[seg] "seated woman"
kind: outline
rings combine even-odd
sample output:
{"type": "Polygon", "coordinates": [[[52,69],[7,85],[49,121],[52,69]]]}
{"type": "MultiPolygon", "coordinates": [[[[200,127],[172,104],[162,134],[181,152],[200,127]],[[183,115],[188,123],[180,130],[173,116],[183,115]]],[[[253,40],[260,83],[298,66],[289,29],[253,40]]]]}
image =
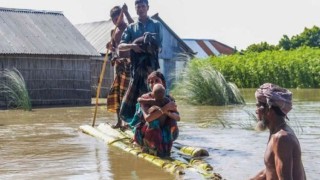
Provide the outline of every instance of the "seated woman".
{"type": "MultiPolygon", "coordinates": [[[[133,127],[134,135],[134,141],[141,146],[144,152],[155,155],[161,157],[165,157],[170,156],[171,149],[173,144],[173,141],[177,139],[179,132],[178,128],[177,123],[180,119],[176,104],[171,96],[166,95],[170,100],[167,104],[161,107],[156,108],[156,110],[149,111],[150,107],[154,106],[156,102],[152,92],[144,94],[139,98],[135,115],[131,122],[129,124],[133,127]],[[164,117],[167,118],[164,120],[160,120],[164,117]],[[162,123],[159,122],[162,121],[162,123]]],[[[164,77],[162,73],[157,71],[153,71],[148,77],[148,84],[152,91],[155,84],[160,84],[164,87],[166,87],[166,83],[164,77]]]]}

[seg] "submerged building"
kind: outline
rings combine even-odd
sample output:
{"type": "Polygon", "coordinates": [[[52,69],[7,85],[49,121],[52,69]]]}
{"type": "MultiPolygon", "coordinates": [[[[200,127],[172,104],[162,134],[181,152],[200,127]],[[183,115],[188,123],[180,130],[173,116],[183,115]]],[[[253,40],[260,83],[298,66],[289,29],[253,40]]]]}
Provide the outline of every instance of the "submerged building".
{"type": "MultiPolygon", "coordinates": [[[[16,68],[22,75],[25,81],[33,105],[87,105],[91,104],[91,68],[90,70],[91,61],[100,58],[100,54],[96,50],[70,22],[61,12],[24,9],[0,8],[0,70],[16,68]]],[[[0,106],[6,106],[8,103],[8,99],[4,93],[0,91],[0,106]]]]}

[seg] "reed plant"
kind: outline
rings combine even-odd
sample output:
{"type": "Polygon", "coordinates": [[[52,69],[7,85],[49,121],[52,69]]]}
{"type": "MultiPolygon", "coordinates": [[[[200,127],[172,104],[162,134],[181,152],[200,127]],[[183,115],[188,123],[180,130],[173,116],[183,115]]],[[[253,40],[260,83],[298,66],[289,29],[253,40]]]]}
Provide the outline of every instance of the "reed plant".
{"type": "Polygon", "coordinates": [[[232,128],[232,123],[225,119],[221,118],[217,118],[213,121],[211,120],[203,121],[205,122],[200,122],[198,126],[201,128],[217,127],[228,128],[232,128]]]}
{"type": "Polygon", "coordinates": [[[248,118],[241,121],[237,123],[242,129],[251,130],[256,130],[256,125],[258,121],[258,119],[254,113],[252,113],[252,111],[246,109],[242,110],[248,115],[248,118]]]}
{"type": "Polygon", "coordinates": [[[15,108],[31,111],[32,109],[31,101],[26,87],[26,84],[22,75],[16,68],[11,69],[6,69],[2,71],[0,71],[0,80],[1,78],[0,85],[0,92],[5,98],[8,102],[7,106],[10,107],[17,107],[15,108]]]}
{"type": "Polygon", "coordinates": [[[172,89],[172,94],[176,97],[184,99],[193,104],[210,105],[221,105],[240,104],[244,104],[244,100],[241,95],[236,85],[232,83],[227,82],[222,74],[218,71],[212,66],[208,66],[208,64],[201,60],[194,59],[188,63],[186,69],[181,73],[181,77],[176,83],[173,90],[172,89]]]}

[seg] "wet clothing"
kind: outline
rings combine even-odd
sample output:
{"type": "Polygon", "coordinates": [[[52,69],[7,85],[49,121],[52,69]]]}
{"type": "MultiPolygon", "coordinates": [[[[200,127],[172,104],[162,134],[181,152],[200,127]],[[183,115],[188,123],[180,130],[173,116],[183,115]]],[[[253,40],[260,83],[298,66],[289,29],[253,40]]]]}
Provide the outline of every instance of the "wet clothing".
{"type": "Polygon", "coordinates": [[[135,107],[137,102],[137,98],[143,94],[148,92],[147,80],[147,76],[152,72],[159,69],[158,54],[158,49],[161,48],[162,39],[161,30],[161,25],[158,21],[148,18],[145,24],[139,21],[131,24],[126,28],[122,35],[120,43],[133,43],[137,38],[142,37],[146,34],[151,33],[153,37],[150,37],[150,34],[145,39],[141,45],[156,45],[156,53],[149,53],[147,51],[143,53],[136,53],[132,50],[130,51],[131,67],[131,79],[126,93],[121,105],[120,112],[120,116],[125,122],[130,122],[135,113],[135,107]]]}
{"type": "Polygon", "coordinates": [[[120,43],[130,43],[137,39],[138,38],[144,35],[145,32],[154,33],[156,34],[157,38],[156,37],[157,43],[160,49],[162,47],[161,42],[162,44],[162,33],[161,31],[162,27],[160,23],[160,22],[149,17],[148,16],[148,20],[147,20],[145,25],[140,21],[139,20],[136,22],[129,25],[128,26],[124,31],[121,37],[121,39],[120,43]]]}
{"type": "Polygon", "coordinates": [[[117,52],[117,48],[121,39],[121,36],[123,32],[127,26],[128,25],[124,24],[123,25],[116,29],[116,31],[114,35],[114,39],[111,41],[112,45],[115,50],[111,53],[112,55],[110,58],[111,62],[114,67],[114,80],[107,97],[107,110],[110,112],[119,112],[122,100],[123,100],[126,91],[129,85],[130,79],[130,68],[129,51],[125,51],[117,52]],[[118,61],[118,63],[115,62],[118,61]]]}
{"type": "MultiPolygon", "coordinates": [[[[123,99],[127,89],[129,85],[130,79],[130,69],[129,65],[126,64],[126,62],[122,62],[122,63],[113,65],[115,66],[115,77],[112,85],[110,89],[109,93],[107,97],[107,109],[109,112],[113,112],[115,113],[119,111],[120,109],[121,103],[123,99]]],[[[124,61],[126,60],[121,60],[124,61]]]]}
{"type": "Polygon", "coordinates": [[[135,75],[130,80],[128,88],[126,92],[123,100],[121,104],[120,113],[120,118],[126,122],[130,122],[131,119],[134,115],[135,111],[135,107],[137,103],[137,98],[141,96],[143,94],[149,91],[147,85],[146,81],[147,77],[150,72],[141,69],[136,71],[135,75]]]}
{"type": "MultiPolygon", "coordinates": [[[[144,152],[158,156],[163,157],[170,156],[171,149],[173,144],[173,141],[176,140],[179,134],[179,131],[176,120],[170,119],[168,116],[163,125],[160,125],[160,121],[161,120],[157,119],[151,122],[145,122],[142,111],[139,102],[136,106],[136,111],[134,116],[131,120],[129,124],[133,129],[134,135],[134,141],[141,146],[144,152]]],[[[166,96],[172,100],[174,100],[170,96],[166,96]]],[[[148,97],[152,98],[151,96],[148,97]]]]}

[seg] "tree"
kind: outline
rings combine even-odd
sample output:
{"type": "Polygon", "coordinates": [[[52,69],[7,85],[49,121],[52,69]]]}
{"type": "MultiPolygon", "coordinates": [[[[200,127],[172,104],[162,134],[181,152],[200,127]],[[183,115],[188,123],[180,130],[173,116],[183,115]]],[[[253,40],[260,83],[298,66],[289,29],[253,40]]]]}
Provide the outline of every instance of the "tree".
{"type": "Polygon", "coordinates": [[[312,29],[305,28],[304,32],[302,32],[299,39],[302,41],[302,45],[303,45],[311,47],[320,47],[320,31],[319,27],[315,26],[312,27],[314,28],[310,28],[312,29]]]}
{"type": "Polygon", "coordinates": [[[241,51],[244,53],[249,52],[257,52],[259,53],[265,51],[271,51],[280,49],[276,46],[272,45],[270,45],[266,42],[262,42],[258,44],[253,44],[247,47],[245,51],[241,51]]]}
{"type": "Polygon", "coordinates": [[[283,49],[286,50],[290,50],[292,46],[290,38],[286,35],[283,35],[283,36],[279,42],[278,46],[283,49]]]}
{"type": "Polygon", "coordinates": [[[319,27],[315,26],[314,25],[311,29],[305,28],[303,32],[301,34],[297,35],[291,37],[291,39],[286,35],[285,34],[281,40],[280,40],[278,45],[281,49],[288,50],[294,49],[298,48],[302,46],[315,47],[320,47],[320,31],[319,27]]]}

